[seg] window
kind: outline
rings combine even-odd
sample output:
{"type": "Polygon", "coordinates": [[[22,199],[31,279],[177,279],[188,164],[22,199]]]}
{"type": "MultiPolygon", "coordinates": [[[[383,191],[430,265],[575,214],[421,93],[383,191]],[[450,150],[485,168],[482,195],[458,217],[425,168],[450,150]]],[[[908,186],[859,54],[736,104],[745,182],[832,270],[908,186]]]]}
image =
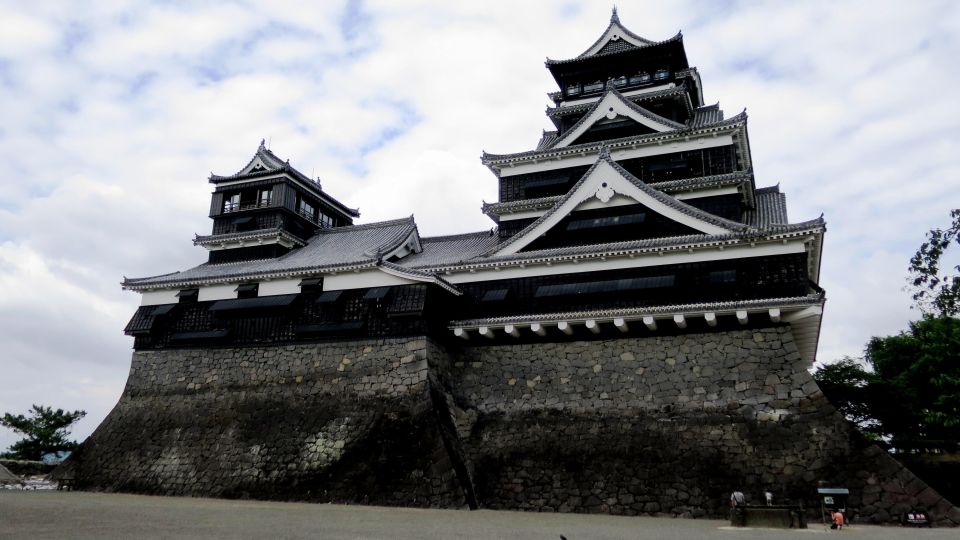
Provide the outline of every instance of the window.
{"type": "Polygon", "coordinates": [[[641,84],[649,82],[651,78],[650,74],[645,72],[641,72],[634,75],[629,78],[629,84],[634,85],[641,84]]]}
{"type": "Polygon", "coordinates": [[[199,289],[196,288],[192,289],[188,289],[180,290],[177,294],[178,299],[179,303],[197,302],[199,289]]]}
{"type": "Polygon", "coordinates": [[[709,273],[709,282],[712,284],[730,284],[736,282],[736,270],[731,270],[713,271],[709,273]]]}
{"type": "Polygon", "coordinates": [[[503,301],[507,296],[509,289],[494,289],[486,291],[481,298],[481,302],[492,302],[503,301]]]}
{"type": "Polygon", "coordinates": [[[297,212],[302,216],[312,221],[316,220],[315,219],[315,207],[303,199],[301,198],[298,202],[297,212]]]}
{"type": "Polygon", "coordinates": [[[390,287],[379,287],[370,289],[364,294],[363,298],[366,300],[379,300],[384,298],[390,290],[390,287]]]}
{"type": "Polygon", "coordinates": [[[572,295],[610,293],[656,288],[673,287],[675,279],[674,275],[657,276],[578,283],[572,283],[553,285],[538,286],[533,297],[539,298],[572,295]]]}
{"type": "Polygon", "coordinates": [[[322,227],[327,228],[332,228],[334,223],[332,217],[322,212],[319,212],[317,221],[322,227]]]}
{"type": "Polygon", "coordinates": [[[645,212],[625,215],[604,217],[589,219],[572,220],[566,225],[566,230],[570,231],[597,228],[611,226],[637,224],[645,222],[645,212]]]}
{"type": "Polygon", "coordinates": [[[299,284],[302,293],[315,293],[322,292],[323,278],[311,278],[307,279],[303,279],[299,284]]]}
{"type": "Polygon", "coordinates": [[[655,72],[654,77],[657,80],[661,80],[665,79],[669,76],[669,72],[665,69],[660,69],[655,72]]]}
{"type": "Polygon", "coordinates": [[[267,189],[263,190],[260,190],[258,196],[258,206],[270,206],[272,202],[272,189],[267,189]]]}
{"type": "Polygon", "coordinates": [[[236,211],[240,209],[240,193],[235,193],[233,194],[225,195],[224,200],[224,204],[223,211],[226,213],[236,211]]]}
{"type": "Polygon", "coordinates": [[[584,85],[583,90],[585,92],[593,92],[602,90],[604,86],[603,82],[598,80],[592,83],[584,85]]]}
{"type": "Polygon", "coordinates": [[[242,284],[238,286],[235,290],[237,293],[237,298],[254,298],[258,297],[258,283],[252,283],[250,284],[242,284]]]}
{"type": "Polygon", "coordinates": [[[567,87],[567,95],[570,96],[576,95],[580,93],[580,88],[578,84],[572,84],[567,87]]]}
{"type": "Polygon", "coordinates": [[[613,81],[614,86],[619,87],[627,85],[627,77],[623,76],[616,78],[613,81]]]}

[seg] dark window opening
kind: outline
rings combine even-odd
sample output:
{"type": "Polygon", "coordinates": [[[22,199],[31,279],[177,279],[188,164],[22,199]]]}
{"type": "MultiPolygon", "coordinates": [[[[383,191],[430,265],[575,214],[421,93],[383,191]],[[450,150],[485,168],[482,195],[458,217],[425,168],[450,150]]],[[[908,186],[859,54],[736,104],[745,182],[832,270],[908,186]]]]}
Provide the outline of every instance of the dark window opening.
{"type": "Polygon", "coordinates": [[[323,278],[309,278],[307,279],[303,279],[299,284],[302,293],[317,293],[322,292],[323,278]]]}
{"type": "Polygon", "coordinates": [[[235,290],[237,293],[237,298],[254,298],[258,297],[258,293],[259,283],[253,283],[251,284],[243,284],[238,286],[235,290]]]}
{"type": "Polygon", "coordinates": [[[494,289],[486,291],[482,297],[480,302],[496,302],[505,300],[509,292],[509,288],[504,288],[502,289],[494,289]]]}
{"type": "Polygon", "coordinates": [[[566,226],[566,230],[570,231],[588,229],[611,226],[620,226],[643,223],[646,217],[646,213],[635,213],[616,216],[612,216],[589,219],[578,219],[570,221],[566,226]]]}
{"type": "Polygon", "coordinates": [[[544,285],[537,288],[534,297],[539,298],[573,295],[586,295],[621,292],[655,288],[672,287],[676,278],[673,274],[657,276],[577,283],[572,283],[553,285],[544,285]]]}
{"type": "Polygon", "coordinates": [[[317,298],[316,303],[320,304],[324,304],[333,303],[339,300],[339,299],[343,293],[343,290],[334,290],[332,291],[325,291],[317,298]]]}
{"type": "Polygon", "coordinates": [[[712,284],[729,284],[736,283],[736,269],[731,270],[727,270],[713,271],[709,273],[709,282],[712,284]]]}
{"type": "Polygon", "coordinates": [[[178,298],[179,303],[183,303],[198,302],[199,290],[200,289],[195,288],[189,289],[180,290],[176,295],[178,298]]]}
{"type": "Polygon", "coordinates": [[[364,294],[363,298],[366,300],[378,300],[382,299],[387,295],[390,290],[390,287],[378,287],[370,289],[364,294]]]}

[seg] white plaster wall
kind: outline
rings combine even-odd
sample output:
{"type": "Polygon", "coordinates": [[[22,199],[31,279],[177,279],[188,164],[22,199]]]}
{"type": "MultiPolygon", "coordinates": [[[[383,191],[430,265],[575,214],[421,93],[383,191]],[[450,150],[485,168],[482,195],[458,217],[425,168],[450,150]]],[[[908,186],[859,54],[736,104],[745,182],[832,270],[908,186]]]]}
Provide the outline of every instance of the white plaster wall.
{"type": "Polygon", "coordinates": [[[142,293],[141,305],[146,306],[176,303],[180,300],[176,295],[179,291],[179,289],[163,289],[165,290],[146,291],[142,293]]]}
{"type": "Polygon", "coordinates": [[[299,285],[301,278],[295,279],[288,279],[265,281],[259,283],[258,296],[267,296],[293,294],[301,293],[299,285]]]}
{"type": "Polygon", "coordinates": [[[230,299],[237,297],[237,293],[235,290],[238,284],[234,283],[235,284],[216,285],[201,287],[199,290],[198,301],[204,301],[230,299]]]}
{"type": "Polygon", "coordinates": [[[379,270],[367,270],[369,271],[353,272],[324,276],[323,290],[339,290],[363,288],[389,286],[407,285],[417,283],[416,281],[402,278],[388,274],[379,270]]]}

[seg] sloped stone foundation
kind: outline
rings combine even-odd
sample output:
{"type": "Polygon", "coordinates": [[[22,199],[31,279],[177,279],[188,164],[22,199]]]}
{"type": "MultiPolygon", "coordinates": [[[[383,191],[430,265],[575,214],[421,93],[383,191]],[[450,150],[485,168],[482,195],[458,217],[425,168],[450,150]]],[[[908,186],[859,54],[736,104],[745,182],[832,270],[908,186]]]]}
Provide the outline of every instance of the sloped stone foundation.
{"type": "Polygon", "coordinates": [[[729,493],[736,485],[756,501],[769,488],[777,498],[818,508],[814,492],[819,482],[851,488],[850,506],[866,521],[888,523],[911,508],[926,508],[940,525],[960,525],[960,511],[875,446],[868,445],[824,399],[795,348],[789,326],[710,333],[558,343],[453,347],[422,338],[230,349],[136,351],[127,387],[118,405],[70,462],[79,485],[88,489],[153,493],[447,507],[477,507],[546,511],[726,517],[729,493]]]}

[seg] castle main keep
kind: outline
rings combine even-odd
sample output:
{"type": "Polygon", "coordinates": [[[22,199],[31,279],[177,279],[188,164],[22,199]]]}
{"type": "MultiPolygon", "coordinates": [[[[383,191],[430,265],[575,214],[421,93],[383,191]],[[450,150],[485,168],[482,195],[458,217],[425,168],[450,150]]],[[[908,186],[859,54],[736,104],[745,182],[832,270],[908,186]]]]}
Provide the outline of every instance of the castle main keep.
{"type": "Polygon", "coordinates": [[[82,488],[146,493],[401,505],[725,517],[732,487],[757,497],[763,491],[815,508],[818,481],[850,488],[850,507],[872,522],[889,522],[908,509],[924,508],[941,524],[960,524],[960,511],[875,446],[870,446],[827,402],[808,372],[815,358],[825,294],[818,281],[825,224],[822,218],[788,221],[785,195],[776,187],[758,187],[753,171],[745,112],[729,116],[706,101],[700,74],[688,62],[681,35],[654,42],[625,29],[615,13],[600,38],[578,57],[545,63],[559,86],[546,113],[554,125],[530,151],[482,156],[499,187],[499,201],[481,208],[497,226],[490,231],[448,236],[422,236],[413,217],[354,225],[360,214],[261,144],[250,161],[233,175],[212,175],[211,234],[193,239],[210,253],[208,262],[187,270],[124,281],[123,286],[142,295],[142,303],[125,329],[135,346],[127,385],[116,407],[69,462],[82,488]]]}

